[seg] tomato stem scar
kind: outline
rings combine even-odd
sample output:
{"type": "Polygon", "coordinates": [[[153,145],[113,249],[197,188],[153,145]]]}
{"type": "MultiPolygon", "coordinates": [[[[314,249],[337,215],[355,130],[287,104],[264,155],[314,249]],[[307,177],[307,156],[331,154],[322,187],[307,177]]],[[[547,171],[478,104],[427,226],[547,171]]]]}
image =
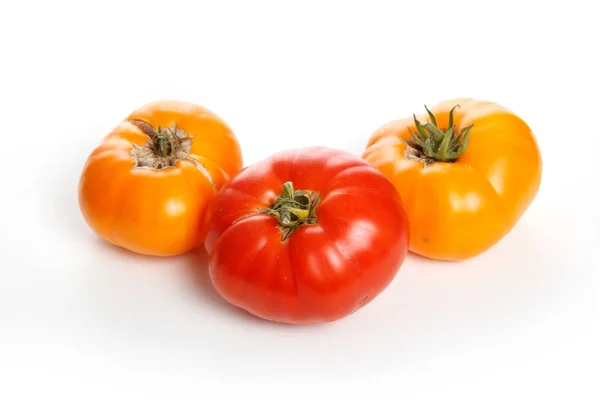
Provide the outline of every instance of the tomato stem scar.
{"type": "Polygon", "coordinates": [[[276,197],[271,207],[259,210],[259,212],[273,216],[277,219],[279,228],[282,232],[282,242],[286,239],[298,228],[303,225],[312,225],[317,224],[316,208],[320,201],[320,196],[317,192],[306,190],[295,190],[292,182],[286,182],[283,186],[281,194],[276,197]]]}
{"type": "Polygon", "coordinates": [[[430,121],[423,124],[413,115],[416,131],[408,128],[412,138],[409,140],[402,139],[407,145],[405,152],[406,158],[419,161],[423,163],[425,167],[436,162],[455,162],[467,149],[470,132],[473,126],[471,125],[464,127],[458,132],[454,123],[454,110],[461,107],[457,105],[450,110],[448,120],[448,127],[445,131],[438,127],[436,117],[425,105],[430,121]]]}
{"type": "Polygon", "coordinates": [[[187,134],[184,130],[177,127],[175,122],[170,127],[164,128],[160,126],[156,129],[144,120],[131,120],[129,122],[141,130],[148,138],[147,142],[141,146],[134,143],[131,152],[131,157],[135,163],[133,169],[142,168],[157,170],[169,168],[175,168],[179,161],[187,161],[193,163],[196,168],[201,171],[213,186],[217,186],[203,164],[197,160],[190,157],[193,137],[187,134]]]}

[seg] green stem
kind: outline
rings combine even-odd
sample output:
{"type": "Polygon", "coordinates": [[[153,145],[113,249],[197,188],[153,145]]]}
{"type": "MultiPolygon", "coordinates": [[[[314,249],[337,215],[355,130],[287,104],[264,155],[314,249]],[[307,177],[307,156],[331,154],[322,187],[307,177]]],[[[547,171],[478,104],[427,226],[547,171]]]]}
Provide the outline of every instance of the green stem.
{"type": "Polygon", "coordinates": [[[283,198],[281,199],[294,200],[294,188],[292,182],[286,182],[283,186],[282,195],[279,197],[283,198]]]}
{"type": "Polygon", "coordinates": [[[158,132],[153,139],[153,142],[156,155],[161,157],[166,158],[172,155],[173,150],[173,146],[169,137],[162,133],[160,128],[158,132]]]}
{"type": "Polygon", "coordinates": [[[317,223],[316,210],[320,197],[318,193],[311,191],[295,190],[292,182],[286,182],[283,186],[281,195],[276,198],[270,208],[260,210],[260,212],[273,216],[277,219],[279,228],[282,232],[282,241],[286,239],[298,228],[303,225],[313,225],[317,223]]]}
{"type": "Polygon", "coordinates": [[[454,111],[460,105],[456,105],[450,110],[448,119],[449,123],[447,128],[443,131],[437,124],[436,116],[425,105],[425,108],[429,116],[430,122],[423,124],[413,115],[417,132],[416,133],[409,129],[412,136],[410,140],[404,140],[407,145],[407,157],[424,162],[426,166],[432,163],[439,162],[455,162],[467,149],[468,141],[470,132],[473,125],[464,128],[459,132],[455,129],[454,122],[454,111]]]}

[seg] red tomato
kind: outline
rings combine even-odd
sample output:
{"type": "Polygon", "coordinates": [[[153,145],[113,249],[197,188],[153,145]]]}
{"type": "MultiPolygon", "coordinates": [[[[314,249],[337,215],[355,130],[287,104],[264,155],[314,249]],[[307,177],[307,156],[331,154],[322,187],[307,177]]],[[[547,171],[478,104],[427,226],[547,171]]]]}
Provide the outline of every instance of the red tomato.
{"type": "Polygon", "coordinates": [[[205,246],[210,255],[209,268],[211,281],[219,294],[227,301],[261,318],[278,322],[297,324],[328,322],[347,316],[370,302],[384,290],[396,275],[406,256],[409,239],[408,223],[400,196],[392,184],[378,170],[359,158],[341,151],[318,147],[312,147],[281,152],[245,169],[223,186],[209,212],[210,224],[205,246]]]}

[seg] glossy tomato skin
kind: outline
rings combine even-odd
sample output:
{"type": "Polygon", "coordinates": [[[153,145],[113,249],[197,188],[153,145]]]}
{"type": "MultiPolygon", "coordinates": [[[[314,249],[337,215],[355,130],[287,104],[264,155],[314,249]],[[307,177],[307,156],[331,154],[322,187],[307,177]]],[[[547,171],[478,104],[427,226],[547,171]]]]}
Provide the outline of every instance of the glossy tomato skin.
{"type": "Polygon", "coordinates": [[[216,197],[218,190],[228,178],[242,168],[241,150],[236,137],[226,123],[214,113],[201,106],[182,101],[162,100],[146,104],[133,112],[112,130],[90,154],[84,166],[79,183],[79,205],[86,222],[101,238],[115,245],[137,253],[155,256],[170,256],[180,254],[201,246],[204,239],[203,220],[207,207],[216,197]],[[155,129],[169,127],[174,123],[192,137],[189,157],[205,167],[204,172],[193,161],[180,161],[173,167],[158,170],[146,168],[136,168],[131,152],[135,145],[142,146],[150,139],[133,121],[144,121],[155,129]]]}
{"type": "Polygon", "coordinates": [[[317,146],[280,152],[263,161],[248,167],[224,185],[210,213],[210,226],[205,245],[210,255],[209,268],[211,280],[218,293],[230,303],[264,319],[291,324],[319,323],[333,321],[344,317],[369,303],[388,286],[397,273],[407,253],[409,237],[408,223],[399,194],[388,180],[378,171],[359,158],[337,150],[317,146]],[[286,181],[293,182],[296,189],[319,192],[321,200],[316,209],[317,223],[300,227],[284,240],[276,218],[270,215],[260,214],[257,210],[270,207],[286,181]]]}
{"type": "MultiPolygon", "coordinates": [[[[453,261],[465,260],[484,252],[495,244],[511,230],[532,202],[541,184],[542,166],[541,154],[532,130],[520,117],[496,103],[465,98],[443,101],[430,109],[442,129],[448,129],[450,109],[458,105],[454,112],[456,132],[472,124],[467,150],[456,162],[437,162],[425,167],[422,162],[410,159],[405,156],[406,145],[402,139],[410,139],[410,130],[417,131],[412,117],[391,121],[373,133],[362,157],[381,171],[395,186],[401,194],[411,225],[411,239],[410,250],[423,256],[435,259],[453,261]]],[[[418,115],[417,119],[422,122],[430,121],[426,115],[418,115]]]]}

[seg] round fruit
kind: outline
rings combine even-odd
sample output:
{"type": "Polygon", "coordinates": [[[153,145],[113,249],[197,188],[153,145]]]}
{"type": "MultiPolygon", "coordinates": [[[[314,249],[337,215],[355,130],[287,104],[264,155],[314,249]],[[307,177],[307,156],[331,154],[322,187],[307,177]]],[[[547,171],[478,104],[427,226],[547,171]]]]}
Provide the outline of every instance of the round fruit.
{"type": "Polygon", "coordinates": [[[150,103],[136,110],[115,128],[89,156],[82,172],[79,187],[79,202],[82,213],[87,223],[100,237],[113,244],[137,253],[159,256],[178,255],[200,246],[204,239],[203,218],[207,207],[216,197],[217,191],[229,177],[239,171],[242,166],[241,150],[235,135],[222,119],[210,111],[200,106],[186,102],[165,100],[150,103]]]}
{"type": "Polygon", "coordinates": [[[490,248],[509,232],[521,217],[535,197],[541,182],[542,166],[540,151],[530,127],[519,117],[507,109],[495,103],[470,99],[455,99],[442,102],[423,115],[392,121],[379,128],[369,139],[363,158],[382,172],[395,186],[402,196],[411,226],[411,251],[430,258],[445,260],[463,260],[479,254],[490,248]]]}
{"type": "Polygon", "coordinates": [[[359,158],[337,150],[315,147],[280,152],[245,169],[224,185],[210,212],[210,226],[205,245],[210,254],[209,269],[211,280],[218,293],[230,303],[264,319],[293,324],[319,323],[337,320],[368,304],[384,290],[396,275],[407,253],[409,236],[408,225],[400,197],[391,183],[378,171],[359,158]]]}

